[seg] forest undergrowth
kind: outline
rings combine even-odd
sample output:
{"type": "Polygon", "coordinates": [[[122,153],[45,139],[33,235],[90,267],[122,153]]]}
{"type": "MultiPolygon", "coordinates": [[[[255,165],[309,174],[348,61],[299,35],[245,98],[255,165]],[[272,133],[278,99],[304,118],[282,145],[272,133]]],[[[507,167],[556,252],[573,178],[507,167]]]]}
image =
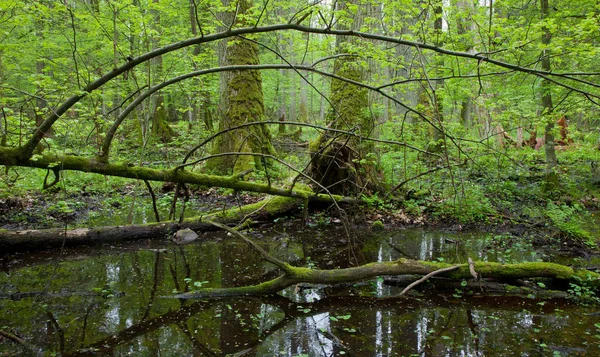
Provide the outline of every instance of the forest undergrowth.
{"type": "MultiPolygon", "coordinates": [[[[599,150],[589,145],[568,148],[559,153],[559,185],[549,189],[545,183],[543,153],[532,149],[508,147],[494,154],[476,155],[464,165],[448,170],[440,170],[417,178],[411,179],[436,164],[413,157],[401,157],[398,152],[378,153],[376,159],[383,178],[385,191],[356,193],[364,203],[361,207],[346,206],[342,215],[335,206],[312,207],[306,223],[317,226],[340,224],[341,219],[349,219],[349,224],[376,229],[420,226],[451,230],[478,230],[505,233],[541,244],[567,248],[593,250],[598,248],[600,225],[595,213],[600,209],[600,179],[597,174],[599,150]],[[405,183],[400,187],[396,187],[399,181],[405,183]]],[[[76,172],[63,172],[59,184],[43,191],[42,186],[46,172],[42,170],[23,168],[10,168],[3,172],[0,188],[0,229],[40,229],[56,227],[88,227],[119,224],[146,223],[156,221],[152,206],[152,199],[145,182],[76,172]]],[[[150,183],[156,196],[156,204],[161,220],[178,219],[185,203],[185,216],[189,217],[255,202],[263,198],[261,194],[238,192],[227,189],[193,186],[179,190],[177,203],[173,207],[176,185],[167,183],[150,183]]],[[[285,167],[270,167],[269,179],[285,180],[285,167]]],[[[299,166],[308,159],[288,152],[285,159],[299,166]]],[[[248,180],[264,181],[267,175],[264,171],[250,174],[248,180]]],[[[147,157],[149,161],[169,160],[164,155],[167,151],[158,150],[155,157],[147,157]]],[[[301,203],[295,218],[302,220],[301,203]]]]}

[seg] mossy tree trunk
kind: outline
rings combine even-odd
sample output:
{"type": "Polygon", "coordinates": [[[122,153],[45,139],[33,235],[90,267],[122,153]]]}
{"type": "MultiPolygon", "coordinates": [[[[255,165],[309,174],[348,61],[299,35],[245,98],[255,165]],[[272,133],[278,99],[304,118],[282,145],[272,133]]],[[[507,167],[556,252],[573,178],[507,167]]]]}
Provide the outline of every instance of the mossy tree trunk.
{"type": "MultiPolygon", "coordinates": [[[[359,193],[366,189],[374,189],[380,185],[374,158],[370,155],[374,150],[373,143],[356,137],[334,137],[324,134],[317,139],[311,146],[311,174],[314,179],[331,192],[344,194],[359,193]]],[[[370,137],[374,131],[374,119],[368,111],[369,103],[367,89],[336,79],[331,80],[330,101],[332,105],[327,119],[329,126],[338,129],[354,131],[362,137],[370,137]]],[[[365,61],[358,55],[360,40],[354,37],[338,36],[336,45],[338,53],[348,54],[335,59],[333,74],[358,82],[363,82],[366,77],[365,61]]],[[[364,5],[351,6],[356,9],[351,25],[339,25],[342,29],[359,30],[363,24],[367,9],[364,5]]],[[[337,10],[351,12],[349,1],[337,3],[337,10]]]]}
{"type": "MultiPolygon", "coordinates": [[[[221,85],[219,131],[224,131],[244,123],[262,120],[264,115],[264,101],[262,89],[262,79],[260,71],[240,71],[222,72],[220,77],[221,85]]],[[[275,150],[272,145],[270,132],[265,125],[259,125],[240,130],[233,130],[219,136],[214,143],[212,154],[218,154],[234,152],[275,154],[275,150]]],[[[236,65],[254,65],[259,64],[258,47],[256,43],[240,38],[227,39],[219,44],[219,66],[236,65]]],[[[260,157],[230,155],[213,158],[207,161],[207,169],[215,173],[226,174],[243,171],[252,168],[262,168],[262,161],[260,157]]],[[[241,0],[231,4],[235,7],[221,14],[223,23],[230,26],[241,25],[247,25],[244,16],[252,6],[252,2],[248,0],[241,0]]],[[[224,6],[230,6],[229,0],[223,0],[224,6]]]]}

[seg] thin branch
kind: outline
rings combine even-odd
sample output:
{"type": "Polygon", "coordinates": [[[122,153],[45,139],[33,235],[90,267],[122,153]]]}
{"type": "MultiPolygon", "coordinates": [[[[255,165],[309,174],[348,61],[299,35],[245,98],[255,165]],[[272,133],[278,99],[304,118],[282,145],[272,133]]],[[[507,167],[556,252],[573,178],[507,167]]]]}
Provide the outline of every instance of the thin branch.
{"type": "Polygon", "coordinates": [[[476,280],[478,280],[478,273],[475,271],[474,262],[470,257],[468,259],[469,269],[471,276],[476,280]]]}
{"type": "Polygon", "coordinates": [[[398,296],[402,296],[410,290],[416,286],[426,281],[430,278],[432,277],[446,272],[455,270],[459,268],[461,266],[450,266],[452,267],[443,268],[432,272],[426,275],[414,282],[407,286],[398,296]]]}
{"type": "Polygon", "coordinates": [[[144,182],[151,196],[152,200],[152,205],[155,216],[156,221],[159,222],[160,222],[160,218],[159,213],[157,207],[156,201],[156,197],[152,188],[152,187],[148,181],[149,180],[144,180],[144,182]]]}
{"type": "MultiPolygon", "coordinates": [[[[292,122],[286,121],[285,125],[293,125],[309,127],[334,133],[346,135],[354,137],[363,140],[406,147],[419,152],[437,157],[441,159],[441,155],[424,150],[403,142],[365,137],[355,133],[355,132],[321,126],[313,124],[297,122],[292,122]]],[[[184,158],[183,163],[174,169],[178,170],[188,165],[186,163],[193,153],[217,137],[231,131],[245,128],[253,125],[270,124],[280,124],[280,121],[263,121],[259,122],[254,122],[246,123],[223,130],[208,137],[189,151],[184,158]]]]}
{"type": "Polygon", "coordinates": [[[263,7],[262,8],[261,12],[255,23],[254,27],[257,27],[264,14],[266,10],[267,5],[269,4],[269,0],[266,0],[263,7]]]}
{"type": "Polygon", "coordinates": [[[322,62],[328,61],[333,59],[334,60],[339,58],[348,57],[354,57],[357,55],[353,54],[349,54],[343,53],[345,54],[338,54],[330,56],[325,57],[320,59],[316,61],[311,64],[311,67],[316,67],[316,65],[322,62]]]}
{"type": "Polygon", "coordinates": [[[456,166],[460,166],[464,164],[465,163],[458,163],[453,165],[447,166],[439,166],[432,168],[417,175],[406,179],[399,183],[395,186],[388,192],[384,198],[385,201],[393,192],[394,192],[399,189],[407,183],[414,180],[427,175],[431,173],[436,172],[443,169],[449,169],[456,166]]]}
{"type": "Polygon", "coordinates": [[[195,20],[197,27],[200,32],[200,36],[203,37],[204,37],[204,33],[200,22],[199,20],[198,9],[198,5],[196,4],[196,0],[192,0],[195,20]]]}
{"type": "Polygon", "coordinates": [[[26,342],[26,341],[16,335],[6,331],[0,329],[0,336],[7,339],[11,341],[22,345],[28,348],[30,348],[29,347],[26,342]]]}
{"type": "Polygon", "coordinates": [[[76,60],[77,54],[77,42],[75,24],[74,15],[70,7],[66,4],[65,5],[66,8],[69,13],[71,23],[71,27],[73,32],[73,42],[72,46],[73,46],[72,54],[74,66],[74,70],[76,75],[78,87],[78,89],[81,89],[81,85],[79,72],[77,58],[76,60]]]}

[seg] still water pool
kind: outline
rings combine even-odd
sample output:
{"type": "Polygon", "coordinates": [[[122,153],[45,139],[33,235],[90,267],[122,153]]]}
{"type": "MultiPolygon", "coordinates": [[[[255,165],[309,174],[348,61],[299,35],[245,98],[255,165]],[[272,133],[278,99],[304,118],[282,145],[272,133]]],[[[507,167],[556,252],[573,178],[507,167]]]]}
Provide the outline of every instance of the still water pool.
{"type": "MultiPolygon", "coordinates": [[[[220,232],[203,235],[201,240],[185,246],[176,246],[166,241],[156,240],[5,256],[0,281],[0,356],[397,356],[600,356],[600,313],[596,307],[574,304],[569,300],[539,300],[534,297],[483,296],[477,292],[460,289],[444,293],[428,290],[406,297],[386,299],[399,293],[401,288],[387,285],[383,279],[335,287],[295,286],[278,295],[258,298],[229,298],[205,300],[186,300],[170,298],[175,292],[189,291],[197,287],[227,287],[253,284],[275,277],[277,272],[244,244],[220,232]]],[[[403,258],[465,262],[469,256],[475,259],[506,262],[548,260],[547,256],[528,245],[483,233],[447,233],[415,229],[378,232],[355,230],[353,237],[347,238],[339,227],[297,229],[283,225],[275,225],[250,234],[270,253],[295,265],[326,269],[403,258]]],[[[573,264],[588,264],[581,260],[572,260],[573,264]]]]}

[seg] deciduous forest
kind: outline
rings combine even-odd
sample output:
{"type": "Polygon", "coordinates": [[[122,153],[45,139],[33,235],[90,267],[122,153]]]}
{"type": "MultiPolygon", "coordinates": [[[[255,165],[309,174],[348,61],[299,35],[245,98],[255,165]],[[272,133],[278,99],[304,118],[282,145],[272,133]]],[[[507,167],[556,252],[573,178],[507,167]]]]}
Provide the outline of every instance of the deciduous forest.
{"type": "Polygon", "coordinates": [[[600,354],[600,323],[596,323],[600,264],[600,167],[600,4],[589,0],[447,0],[283,0],[0,0],[0,247],[3,272],[0,281],[0,356],[164,355],[169,356],[425,356],[586,355],[600,354]]]}

